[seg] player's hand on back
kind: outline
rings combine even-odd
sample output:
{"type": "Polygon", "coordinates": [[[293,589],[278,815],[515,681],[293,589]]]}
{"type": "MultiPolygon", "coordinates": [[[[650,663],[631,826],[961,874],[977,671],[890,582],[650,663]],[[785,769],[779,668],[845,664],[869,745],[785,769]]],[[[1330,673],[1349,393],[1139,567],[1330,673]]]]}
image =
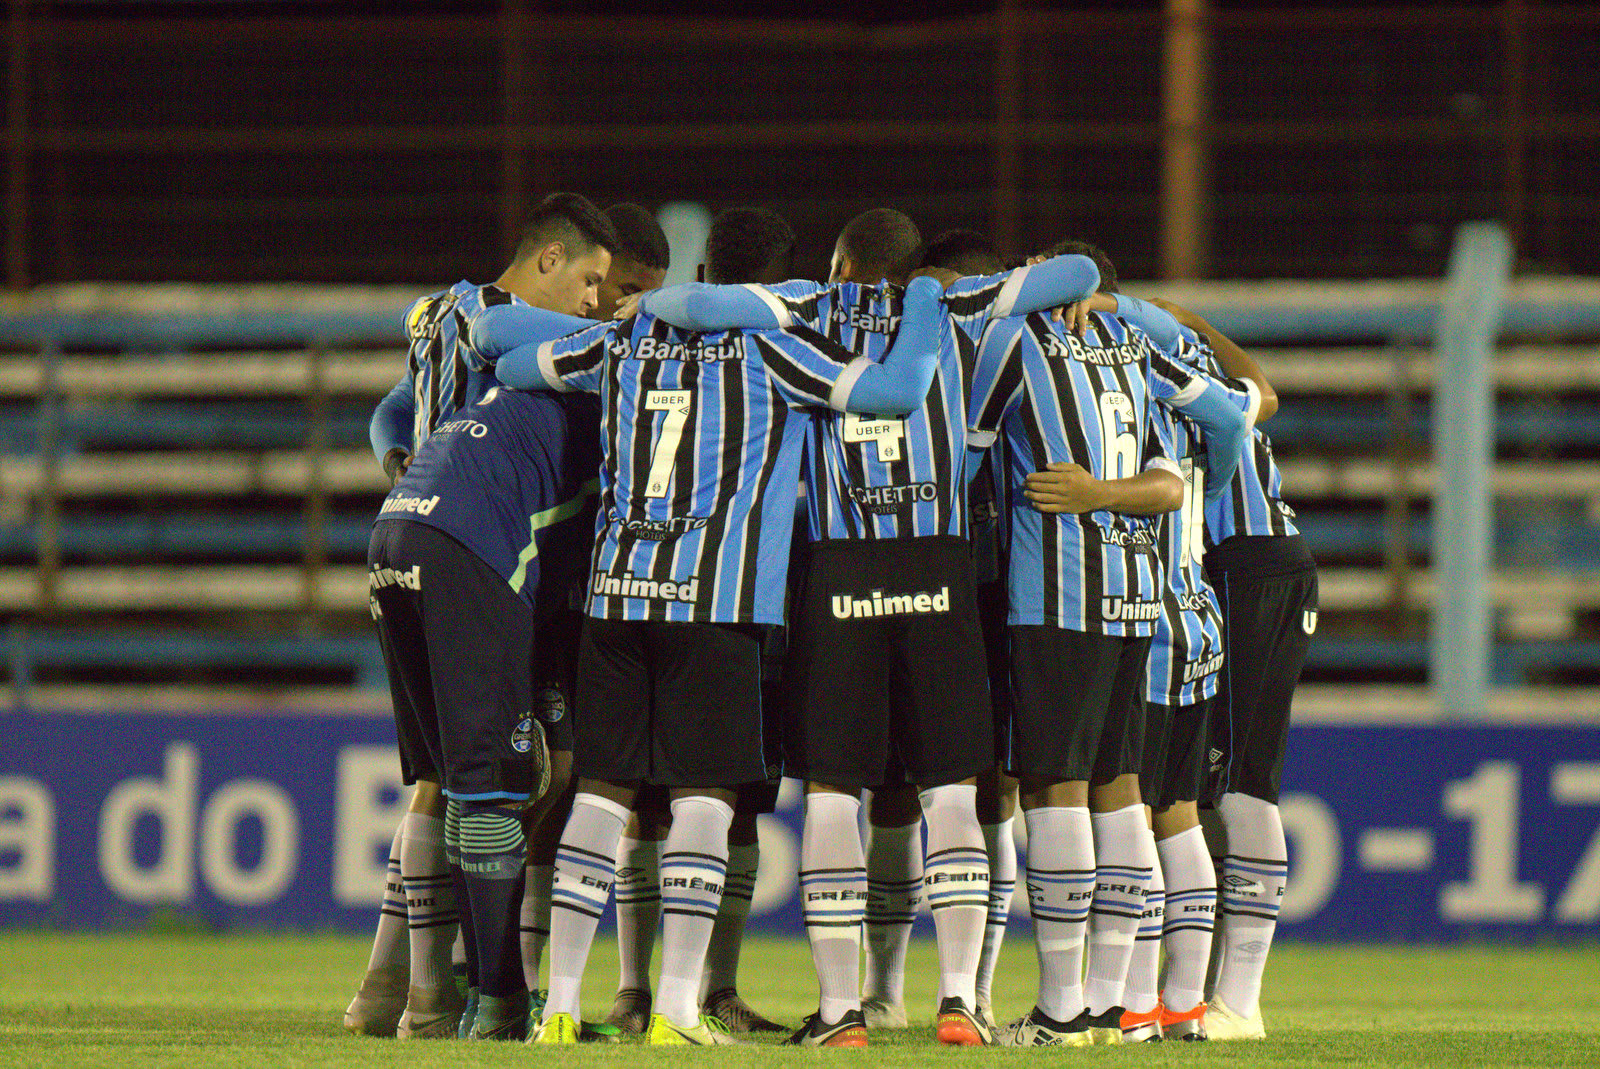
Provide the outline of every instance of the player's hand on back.
{"type": "Polygon", "coordinates": [[[1052,311],[1052,317],[1056,322],[1065,324],[1077,337],[1083,337],[1087,328],[1089,313],[1095,311],[1115,313],[1117,306],[1115,297],[1109,294],[1097,293],[1090,297],[1070,305],[1058,307],[1052,311]]]}
{"type": "Polygon", "coordinates": [[[619,300],[612,318],[619,321],[628,319],[638,314],[643,298],[648,291],[641,291],[625,295],[619,300]]]}
{"type": "Polygon", "coordinates": [[[1048,464],[1046,471],[1030,473],[1025,479],[1024,494],[1038,511],[1046,513],[1076,513],[1090,512],[1104,507],[1103,484],[1080,465],[1062,462],[1048,464]]]}
{"type": "Polygon", "coordinates": [[[400,448],[393,448],[384,456],[383,467],[391,482],[391,486],[396,485],[405,474],[413,458],[411,454],[400,448]]]}
{"type": "Polygon", "coordinates": [[[1156,297],[1149,299],[1149,303],[1169,313],[1181,325],[1194,330],[1202,330],[1205,322],[1200,316],[1169,300],[1162,298],[1156,297]]]}

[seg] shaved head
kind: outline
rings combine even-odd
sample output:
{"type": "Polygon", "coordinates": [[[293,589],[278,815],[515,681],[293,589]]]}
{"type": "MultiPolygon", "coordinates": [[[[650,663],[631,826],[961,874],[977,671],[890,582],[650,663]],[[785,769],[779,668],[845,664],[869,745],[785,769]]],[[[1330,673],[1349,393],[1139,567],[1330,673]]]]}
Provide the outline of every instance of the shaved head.
{"type": "Polygon", "coordinates": [[[921,242],[921,235],[915,223],[905,213],[889,208],[876,208],[862,213],[849,221],[839,235],[834,254],[833,276],[837,279],[874,283],[884,278],[900,282],[909,274],[921,242]]]}

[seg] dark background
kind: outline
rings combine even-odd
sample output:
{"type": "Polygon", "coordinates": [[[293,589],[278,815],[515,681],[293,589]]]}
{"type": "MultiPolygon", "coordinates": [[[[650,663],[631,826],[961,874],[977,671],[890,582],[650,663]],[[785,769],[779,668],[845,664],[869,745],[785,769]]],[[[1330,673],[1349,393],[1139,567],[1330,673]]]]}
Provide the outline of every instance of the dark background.
{"type": "MultiPolygon", "coordinates": [[[[767,204],[787,214],[802,234],[805,267],[820,271],[840,223],[862,208],[888,203],[911,212],[929,234],[956,225],[992,231],[1016,252],[1083,235],[1111,249],[1127,277],[1161,276],[1162,86],[1163,6],[1105,2],[1080,11],[1023,4],[1007,24],[994,3],[772,4],[764,18],[709,18],[684,13],[745,11],[745,5],[656,3],[11,3],[7,30],[6,279],[14,287],[69,280],[428,282],[496,274],[525,208],[551,189],[576,189],[601,202],[767,204]]],[[[1215,3],[1209,16],[1209,170],[1201,274],[1213,277],[1386,277],[1440,274],[1457,222],[1498,217],[1513,231],[1524,271],[1600,272],[1600,14],[1594,6],[1515,2],[1460,5],[1215,3]]]]}

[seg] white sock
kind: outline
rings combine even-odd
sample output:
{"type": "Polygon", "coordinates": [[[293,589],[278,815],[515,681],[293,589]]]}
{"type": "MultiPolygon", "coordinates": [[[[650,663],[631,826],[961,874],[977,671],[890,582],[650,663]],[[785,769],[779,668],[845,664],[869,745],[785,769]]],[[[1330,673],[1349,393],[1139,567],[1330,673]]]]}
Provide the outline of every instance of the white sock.
{"type": "Polygon", "coordinates": [[[759,867],[760,854],[759,843],[729,845],[726,876],[723,893],[709,943],[701,993],[702,1003],[712,994],[725,990],[736,990],[742,942],[749,914],[759,867]]]}
{"type": "Polygon", "coordinates": [[[651,990],[650,969],[661,910],[660,875],[661,841],[641,840],[625,836],[620,840],[615,883],[615,896],[619,967],[618,990],[651,990]]]}
{"type": "Polygon", "coordinates": [[[1017,874],[1017,857],[1014,839],[1014,818],[1008,818],[1001,823],[981,825],[990,866],[990,879],[987,922],[976,979],[976,997],[979,1005],[990,1005],[992,1001],[992,981],[1008,923],[1017,874]]]}
{"type": "Polygon", "coordinates": [[[865,916],[865,977],[861,996],[896,1006],[904,1004],[905,961],[917,905],[921,902],[923,874],[921,820],[902,827],[870,826],[866,855],[868,901],[865,916]]]}
{"type": "Polygon", "coordinates": [[[542,955],[549,936],[551,920],[551,900],[555,875],[555,865],[530,865],[526,867],[524,895],[522,902],[519,928],[525,986],[531,992],[539,988],[542,955]]]}
{"type": "Polygon", "coordinates": [[[1095,1016],[1122,1004],[1129,963],[1145,906],[1145,893],[1155,861],[1154,838],[1146,823],[1142,804],[1135,804],[1113,812],[1092,814],[1097,876],[1089,923],[1088,956],[1084,994],[1087,1009],[1095,1016]]]}
{"type": "Polygon", "coordinates": [[[671,800],[673,823],[663,849],[661,865],[662,909],[662,965],[655,1009],[677,1027],[695,1027],[700,1021],[698,997],[707,949],[722,894],[727,862],[727,834],[733,818],[733,808],[720,800],[706,796],[685,796],[671,800]]]}
{"type": "Polygon", "coordinates": [[[579,792],[576,797],[557,851],[551,905],[549,991],[542,1019],[549,1020],[557,1013],[568,1013],[576,1020],[581,1020],[581,981],[593,938],[611,891],[618,842],[629,816],[628,809],[605,797],[579,792]]]}
{"type": "Polygon", "coordinates": [[[402,822],[401,869],[407,902],[412,986],[431,989],[454,988],[451,954],[458,929],[458,917],[454,883],[445,855],[443,819],[411,811],[402,822]]]}
{"type": "Polygon", "coordinates": [[[859,826],[860,797],[827,792],[814,792],[806,794],[799,878],[806,932],[819,984],[819,1010],[823,1024],[836,1024],[846,1012],[860,1009],[859,972],[861,929],[867,897],[866,871],[859,826]]]}
{"type": "Polygon", "coordinates": [[[1084,1010],[1082,980],[1084,938],[1096,880],[1094,844],[1090,815],[1086,807],[1040,807],[1023,813],[1028,835],[1026,879],[1039,965],[1039,990],[1036,1006],[1044,1015],[1058,1022],[1070,1022],[1084,1010]]]}
{"type": "Polygon", "coordinates": [[[402,818],[392,840],[385,880],[385,892],[367,968],[369,972],[381,970],[409,971],[409,943],[407,898],[403,883],[401,857],[406,820],[402,818]]]}
{"type": "Polygon", "coordinates": [[[989,899],[989,861],[975,809],[976,785],[949,784],[924,790],[919,794],[929,835],[924,866],[924,891],[934,918],[941,975],[938,1000],[958,997],[969,1010],[976,1008],[976,973],[983,946],[989,899]]]}
{"type": "Polygon", "coordinates": [[[1278,806],[1241,793],[1227,793],[1217,807],[1227,832],[1228,847],[1222,882],[1222,955],[1214,991],[1233,1012],[1248,1018],[1257,1012],[1265,967],[1287,881],[1287,849],[1278,806]]]}
{"type": "Polygon", "coordinates": [[[1144,906],[1129,965],[1122,1004],[1127,1011],[1140,1014],[1149,1013],[1155,1009],[1160,996],[1159,974],[1164,914],[1165,888],[1162,869],[1159,862],[1154,866],[1146,891],[1144,906]]]}
{"type": "Polygon", "coordinates": [[[1163,940],[1167,963],[1163,997],[1168,1008],[1179,1013],[1187,1012],[1206,999],[1204,989],[1216,909],[1216,883],[1214,869],[1201,829],[1196,827],[1156,842],[1159,860],[1167,885],[1163,940]]]}

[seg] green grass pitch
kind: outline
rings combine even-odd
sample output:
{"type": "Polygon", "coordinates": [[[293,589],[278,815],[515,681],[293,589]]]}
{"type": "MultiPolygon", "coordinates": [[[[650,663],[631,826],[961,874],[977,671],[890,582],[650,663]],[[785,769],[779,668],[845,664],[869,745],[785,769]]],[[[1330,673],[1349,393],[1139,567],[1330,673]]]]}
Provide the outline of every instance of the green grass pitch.
{"type": "MultiPolygon", "coordinates": [[[[183,1069],[230,1069],[235,1066],[441,1068],[524,1065],[535,1060],[574,1066],[680,1066],[686,1062],[731,1066],[813,1065],[820,1059],[886,1069],[1020,1061],[1091,1062],[1098,1066],[1367,1067],[1600,1066],[1600,953],[1594,945],[1530,950],[1491,948],[1335,948],[1286,944],[1274,950],[1264,1001],[1269,1038],[1257,1044],[1176,1044],[1042,1051],[940,1049],[930,1038],[935,955],[930,941],[913,943],[908,981],[914,1027],[906,1033],[875,1033],[868,1051],[809,1051],[763,1046],[712,1050],[651,1049],[631,1044],[546,1051],[515,1045],[388,1041],[347,1036],[338,1028],[342,1012],[365,964],[366,942],[357,938],[288,936],[0,934],[0,1064],[15,1069],[50,1066],[183,1069]]],[[[800,940],[751,939],[745,949],[742,989],[752,1004],[780,1020],[796,1022],[816,1004],[808,952],[800,940]]],[[[1035,975],[1026,931],[1011,934],[997,987],[997,1012],[1013,1016],[1028,1007],[1035,975]]],[[[615,948],[603,940],[596,947],[584,992],[588,1014],[597,1017],[608,1008],[615,981],[615,948]]]]}

